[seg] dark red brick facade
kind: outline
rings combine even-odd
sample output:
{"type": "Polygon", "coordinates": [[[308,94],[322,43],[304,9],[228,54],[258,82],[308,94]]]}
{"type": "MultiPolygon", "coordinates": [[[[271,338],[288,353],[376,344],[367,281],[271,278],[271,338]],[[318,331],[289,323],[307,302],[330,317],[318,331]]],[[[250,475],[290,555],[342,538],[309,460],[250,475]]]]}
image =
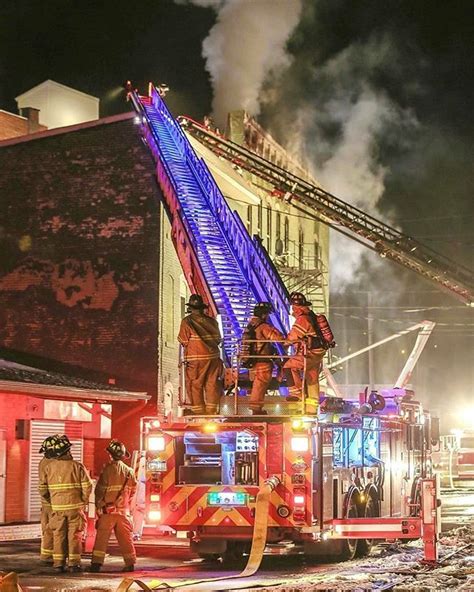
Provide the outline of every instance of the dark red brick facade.
{"type": "Polygon", "coordinates": [[[100,122],[63,133],[45,135],[37,139],[0,147],[0,346],[39,355],[117,377],[117,385],[147,391],[155,398],[157,389],[157,308],[159,252],[159,192],[150,155],[140,138],[132,119],[100,122]]]}

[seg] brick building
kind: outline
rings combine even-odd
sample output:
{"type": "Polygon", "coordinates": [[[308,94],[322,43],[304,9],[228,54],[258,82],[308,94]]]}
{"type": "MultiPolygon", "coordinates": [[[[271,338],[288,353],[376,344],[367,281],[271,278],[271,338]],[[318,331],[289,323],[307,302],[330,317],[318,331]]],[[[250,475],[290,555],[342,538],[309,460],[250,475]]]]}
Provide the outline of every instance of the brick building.
{"type": "MultiPolygon", "coordinates": [[[[72,365],[81,376],[113,376],[118,389],[146,392],[150,398],[133,404],[115,401],[112,406],[112,435],[121,437],[130,448],[138,447],[139,416],[156,413],[157,407],[167,410],[176,402],[179,386],[177,333],[189,293],[170,236],[170,223],[162,206],[152,158],[140,135],[132,113],[107,118],[0,142],[0,329],[0,346],[25,354],[35,354],[56,362],[72,365]]],[[[293,275],[317,292],[321,309],[327,307],[327,229],[316,221],[298,218],[292,206],[272,197],[269,191],[255,189],[249,179],[193,141],[198,152],[206,161],[231,206],[238,211],[251,233],[259,234],[280,269],[293,269],[293,275]]],[[[281,162],[283,150],[253,124],[252,135],[262,153],[281,162]]],[[[9,449],[11,454],[26,454],[26,444],[10,436],[9,449]]],[[[249,135],[251,122],[237,115],[232,123],[242,126],[242,134],[249,135]]],[[[19,406],[17,419],[28,419],[27,409],[19,406]]],[[[43,406],[38,413],[47,420],[49,411],[43,406]]],[[[5,426],[6,419],[0,415],[0,429],[13,429],[5,426]]],[[[5,399],[0,399],[0,408],[5,407],[5,399]]]]}

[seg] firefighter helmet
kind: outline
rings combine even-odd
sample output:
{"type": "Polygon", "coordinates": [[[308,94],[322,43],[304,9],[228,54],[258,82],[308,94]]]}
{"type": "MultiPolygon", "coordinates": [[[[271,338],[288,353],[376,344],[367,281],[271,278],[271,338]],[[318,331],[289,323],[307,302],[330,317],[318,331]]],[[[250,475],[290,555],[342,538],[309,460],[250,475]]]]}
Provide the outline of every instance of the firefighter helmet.
{"type": "Polygon", "coordinates": [[[57,435],[53,446],[51,450],[51,457],[56,458],[60,457],[67,453],[71,448],[72,445],[67,435],[57,435]]]}
{"type": "Polygon", "coordinates": [[[119,460],[122,458],[130,458],[130,454],[123,443],[117,440],[112,440],[107,447],[106,450],[111,455],[114,460],[119,460]]]}
{"type": "Polygon", "coordinates": [[[197,294],[192,294],[190,297],[189,302],[186,303],[186,306],[192,309],[203,309],[208,308],[208,305],[204,303],[201,295],[197,294]]]}
{"type": "Polygon", "coordinates": [[[60,437],[58,434],[52,435],[54,436],[49,436],[43,441],[40,449],[39,450],[39,454],[44,454],[47,458],[51,458],[54,454],[54,447],[60,437]]]}
{"type": "Polygon", "coordinates": [[[259,316],[263,314],[270,313],[272,313],[274,309],[272,304],[269,302],[260,302],[255,305],[253,312],[254,315],[259,316]]]}
{"type": "Polygon", "coordinates": [[[305,306],[311,306],[312,304],[311,302],[307,301],[306,297],[301,293],[299,292],[292,292],[290,295],[290,301],[292,305],[305,306]]]}

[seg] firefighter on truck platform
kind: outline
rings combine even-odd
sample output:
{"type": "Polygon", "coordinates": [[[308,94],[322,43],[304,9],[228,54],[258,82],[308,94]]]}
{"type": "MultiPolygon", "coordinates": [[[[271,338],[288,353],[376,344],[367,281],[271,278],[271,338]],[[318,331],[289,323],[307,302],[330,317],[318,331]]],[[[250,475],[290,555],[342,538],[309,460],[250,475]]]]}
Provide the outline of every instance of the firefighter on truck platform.
{"type": "Polygon", "coordinates": [[[187,305],[189,313],[181,322],[178,339],[184,350],[185,380],[186,391],[191,400],[191,410],[194,415],[206,414],[211,415],[217,414],[219,410],[219,402],[223,392],[222,381],[223,365],[220,355],[219,346],[222,339],[217,321],[203,312],[208,307],[199,294],[192,294],[187,305]]]}
{"type": "Polygon", "coordinates": [[[109,463],[105,465],[100,476],[95,489],[95,503],[99,517],[97,523],[97,533],[92,555],[90,572],[99,572],[103,565],[111,532],[114,531],[125,565],[122,571],[127,572],[133,572],[136,559],[136,554],[133,542],[133,530],[130,511],[131,501],[136,492],[137,482],[133,470],[121,460],[130,458],[130,454],[122,442],[113,439],[106,449],[111,459],[109,463]]]}
{"type": "Polygon", "coordinates": [[[53,533],[53,570],[60,572],[64,572],[67,559],[70,572],[82,572],[81,563],[82,542],[86,524],[85,507],[88,503],[92,487],[92,483],[86,470],[82,463],[73,460],[70,452],[71,443],[66,435],[58,436],[52,447],[51,454],[54,460],[46,465],[40,475],[39,482],[39,490],[41,498],[46,502],[51,504],[51,513],[49,525],[53,533]]]}
{"type": "MultiPolygon", "coordinates": [[[[322,361],[326,351],[317,326],[316,316],[310,309],[311,304],[302,293],[294,292],[289,296],[292,307],[292,314],[296,319],[288,335],[288,341],[295,343],[296,352],[285,364],[284,368],[291,371],[292,384],[289,388],[288,402],[302,400],[303,378],[304,371],[306,375],[307,396],[306,403],[308,412],[317,414],[319,405],[319,375],[322,368],[322,361]]],[[[332,343],[326,347],[333,347],[335,343],[332,343]]]]}
{"type": "Polygon", "coordinates": [[[251,364],[252,389],[251,389],[249,406],[253,415],[267,415],[267,413],[263,408],[265,395],[272,378],[272,373],[274,365],[274,358],[270,357],[266,359],[262,356],[274,356],[276,352],[275,346],[270,341],[284,342],[285,338],[270,322],[269,317],[273,310],[272,304],[268,302],[260,302],[254,307],[253,314],[249,321],[246,331],[249,339],[254,339],[254,345],[250,344],[254,352],[257,357],[249,360],[249,365],[251,364]]]}

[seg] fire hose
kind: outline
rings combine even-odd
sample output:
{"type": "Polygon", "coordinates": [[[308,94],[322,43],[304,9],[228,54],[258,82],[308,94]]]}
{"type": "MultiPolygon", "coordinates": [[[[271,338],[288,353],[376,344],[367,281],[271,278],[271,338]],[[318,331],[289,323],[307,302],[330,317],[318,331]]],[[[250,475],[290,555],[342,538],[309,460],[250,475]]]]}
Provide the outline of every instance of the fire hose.
{"type": "Polygon", "coordinates": [[[177,583],[169,584],[163,581],[159,581],[153,580],[147,584],[138,579],[126,578],[122,581],[115,592],[128,592],[134,583],[140,588],[146,592],[160,589],[172,589],[185,587],[204,583],[217,582],[233,579],[246,578],[255,574],[259,570],[267,540],[269,507],[271,492],[280,484],[280,479],[276,476],[272,476],[266,480],[260,488],[256,498],[255,515],[251,549],[247,563],[243,571],[237,574],[220,578],[213,578],[198,580],[191,580],[177,583]]]}

